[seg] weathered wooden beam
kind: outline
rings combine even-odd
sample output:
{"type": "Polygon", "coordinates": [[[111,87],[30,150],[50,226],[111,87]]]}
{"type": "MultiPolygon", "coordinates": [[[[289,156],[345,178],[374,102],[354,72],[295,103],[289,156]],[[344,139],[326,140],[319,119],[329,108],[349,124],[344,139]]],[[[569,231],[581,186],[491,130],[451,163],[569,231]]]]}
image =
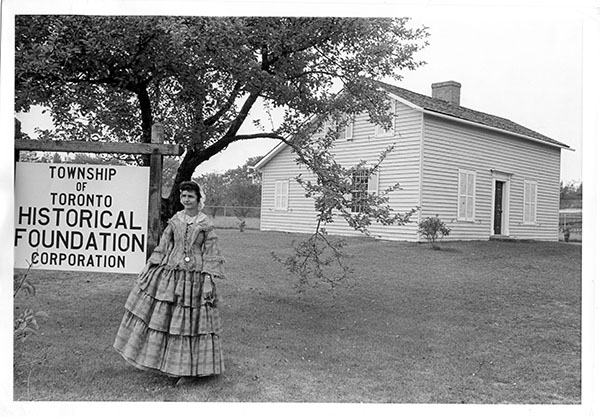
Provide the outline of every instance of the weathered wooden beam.
{"type": "Polygon", "coordinates": [[[178,144],[150,143],[99,142],[79,141],[61,141],[45,140],[15,139],[15,151],[36,151],[59,152],[98,153],[133,154],[160,155],[182,155],[184,150],[182,146],[178,144]]]}
{"type": "MultiPolygon", "coordinates": [[[[161,233],[161,216],[162,194],[162,180],[163,158],[162,154],[151,154],[150,159],[149,197],[148,214],[148,226],[147,255],[149,257],[159,242],[161,233]]],[[[164,137],[164,129],[161,123],[154,123],[152,127],[151,141],[153,145],[158,145],[163,143],[164,137]]]]}

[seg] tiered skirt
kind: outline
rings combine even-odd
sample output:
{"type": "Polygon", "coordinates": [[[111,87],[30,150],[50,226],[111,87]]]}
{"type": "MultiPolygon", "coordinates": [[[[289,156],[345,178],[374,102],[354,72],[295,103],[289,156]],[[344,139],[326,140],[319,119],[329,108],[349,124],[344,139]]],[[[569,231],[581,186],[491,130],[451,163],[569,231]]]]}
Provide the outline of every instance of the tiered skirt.
{"type": "Polygon", "coordinates": [[[204,281],[208,279],[212,281],[212,277],[208,274],[160,265],[151,266],[147,273],[140,275],[125,304],[125,312],[115,340],[114,347],[129,363],[138,368],[146,370],[155,370],[173,376],[205,376],[223,373],[224,367],[220,336],[221,330],[221,321],[216,307],[217,297],[216,288],[213,281],[211,294],[203,294],[204,281]]]}

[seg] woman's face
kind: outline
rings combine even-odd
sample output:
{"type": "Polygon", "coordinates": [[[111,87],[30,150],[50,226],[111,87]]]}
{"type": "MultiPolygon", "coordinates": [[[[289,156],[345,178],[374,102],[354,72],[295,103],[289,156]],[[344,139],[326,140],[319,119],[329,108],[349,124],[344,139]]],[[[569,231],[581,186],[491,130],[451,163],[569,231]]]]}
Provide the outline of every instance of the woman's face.
{"type": "Polygon", "coordinates": [[[199,202],[196,194],[192,191],[185,190],[180,193],[180,201],[186,210],[195,210],[198,208],[199,202]]]}

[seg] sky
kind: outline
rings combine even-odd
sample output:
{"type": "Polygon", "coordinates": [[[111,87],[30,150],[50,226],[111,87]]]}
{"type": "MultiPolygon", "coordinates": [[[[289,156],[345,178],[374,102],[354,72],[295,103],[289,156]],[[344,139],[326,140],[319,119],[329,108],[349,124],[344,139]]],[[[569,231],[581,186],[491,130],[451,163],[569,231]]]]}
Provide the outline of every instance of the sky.
{"type": "MultiPolygon", "coordinates": [[[[409,14],[414,25],[430,27],[429,45],[415,56],[428,63],[414,71],[404,71],[402,81],[395,84],[421,94],[431,95],[431,83],[452,80],[461,83],[461,105],[469,108],[509,119],[568,145],[572,150],[563,151],[561,161],[561,179],[565,182],[582,180],[582,157],[584,150],[584,55],[586,51],[584,27],[586,16],[577,10],[533,10],[519,7],[459,8],[434,7],[409,14]]],[[[218,171],[229,165],[241,164],[250,156],[263,155],[278,143],[271,140],[257,140],[252,142],[231,145],[226,151],[199,167],[198,172],[218,171]]]]}
{"type": "MultiPolygon", "coordinates": [[[[413,71],[403,71],[403,81],[394,84],[422,94],[431,95],[431,83],[452,80],[461,83],[461,104],[466,107],[506,118],[566,144],[573,149],[562,152],[561,179],[566,182],[583,180],[582,158],[586,136],[584,115],[585,105],[586,77],[590,78],[587,61],[594,45],[589,39],[596,34],[587,29],[599,24],[600,16],[597,8],[581,7],[577,1],[565,6],[558,2],[547,1],[543,7],[536,2],[524,2],[525,6],[508,6],[500,2],[482,2],[477,6],[454,2],[425,2],[426,6],[417,7],[413,3],[393,2],[375,3],[369,9],[369,15],[383,14],[412,17],[411,26],[427,26],[430,32],[429,45],[415,56],[427,64],[413,71]]],[[[265,139],[234,143],[197,169],[196,174],[219,172],[242,165],[250,157],[264,155],[278,143],[273,139],[265,139]]],[[[35,113],[20,116],[24,131],[32,134],[34,126],[45,126],[48,122],[35,113]]],[[[350,9],[344,8],[350,15],[366,16],[360,2],[350,2],[350,9]]],[[[116,5],[143,4],[147,7],[139,10],[161,11],[148,6],[162,2],[116,1],[116,5]]],[[[339,12],[339,8],[320,7],[314,10],[326,15],[328,10],[339,12]]],[[[281,9],[281,14],[293,14],[293,8],[281,9]]],[[[249,119],[266,116],[261,112],[257,111],[249,119]]],[[[203,9],[191,8],[189,12],[201,13],[203,9]]],[[[334,1],[326,4],[340,5],[344,2],[334,1]]],[[[222,14],[218,7],[214,14],[222,14]]],[[[180,4],[189,5],[190,1],[184,1],[180,4]]],[[[83,8],[82,13],[91,11],[83,8]]]]}

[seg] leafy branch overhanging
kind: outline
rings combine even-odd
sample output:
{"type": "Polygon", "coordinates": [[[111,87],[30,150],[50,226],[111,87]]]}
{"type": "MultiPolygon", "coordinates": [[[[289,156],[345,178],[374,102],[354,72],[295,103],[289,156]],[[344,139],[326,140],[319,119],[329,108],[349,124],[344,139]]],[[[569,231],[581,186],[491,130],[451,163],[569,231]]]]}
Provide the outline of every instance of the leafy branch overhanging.
{"type": "Polygon", "coordinates": [[[349,265],[345,239],[328,235],[327,226],[334,222],[336,218],[341,218],[353,229],[367,236],[373,236],[369,228],[374,222],[387,226],[401,226],[406,224],[418,209],[417,206],[404,213],[395,212],[389,204],[389,193],[401,190],[400,184],[396,183],[380,192],[357,192],[354,180],[358,174],[369,178],[377,174],[383,161],[394,149],[393,144],[383,150],[374,164],[369,165],[364,160],[351,167],[345,167],[337,163],[331,152],[338,137],[340,127],[348,117],[338,114],[333,114],[326,128],[324,136],[318,141],[311,141],[309,147],[302,143],[321,129],[324,122],[309,125],[289,143],[296,153],[298,165],[306,167],[316,178],[312,180],[299,175],[295,179],[304,188],[306,198],[313,198],[316,212],[316,225],[313,233],[302,241],[293,243],[293,253],[283,258],[272,251],[272,256],[285,267],[296,280],[295,285],[299,291],[325,284],[333,291],[340,284],[351,283],[353,271],[349,265]]]}

